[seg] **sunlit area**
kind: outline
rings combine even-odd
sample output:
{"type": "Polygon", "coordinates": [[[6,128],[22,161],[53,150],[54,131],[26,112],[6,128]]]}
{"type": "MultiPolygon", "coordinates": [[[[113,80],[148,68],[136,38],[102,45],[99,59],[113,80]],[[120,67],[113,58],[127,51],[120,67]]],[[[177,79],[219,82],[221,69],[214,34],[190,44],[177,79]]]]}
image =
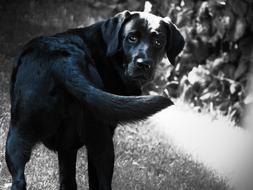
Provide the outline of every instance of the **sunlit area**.
{"type": "Polygon", "coordinates": [[[251,183],[251,177],[247,178],[253,170],[252,165],[252,134],[247,130],[241,128],[241,126],[236,126],[227,118],[223,116],[217,116],[214,118],[211,114],[193,112],[188,106],[181,103],[176,104],[176,105],[166,109],[152,118],[151,123],[156,126],[156,130],[165,136],[182,152],[191,156],[195,160],[205,164],[210,169],[214,170],[216,174],[227,179],[229,184],[233,186],[240,184],[251,183]]]}

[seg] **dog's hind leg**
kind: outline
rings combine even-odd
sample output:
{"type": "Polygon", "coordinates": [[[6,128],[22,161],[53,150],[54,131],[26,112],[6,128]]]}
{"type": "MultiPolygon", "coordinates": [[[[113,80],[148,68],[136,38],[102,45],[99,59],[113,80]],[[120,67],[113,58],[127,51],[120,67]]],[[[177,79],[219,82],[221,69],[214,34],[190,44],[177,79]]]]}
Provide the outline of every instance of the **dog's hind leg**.
{"type": "Polygon", "coordinates": [[[76,165],[77,149],[73,148],[75,149],[65,150],[58,150],[59,169],[60,179],[60,190],[75,190],[77,189],[76,178],[76,165]]]}
{"type": "Polygon", "coordinates": [[[108,127],[109,128],[98,126],[89,126],[88,132],[93,130],[94,134],[91,133],[87,134],[91,137],[87,145],[88,153],[88,167],[89,181],[89,185],[90,189],[95,190],[111,190],[111,184],[113,175],[114,163],[114,151],[112,135],[111,129],[108,127]]]}
{"type": "MultiPolygon", "coordinates": [[[[89,181],[89,185],[90,189],[95,190],[111,190],[111,186],[113,174],[114,162],[114,152],[112,151],[108,151],[107,149],[107,151],[103,153],[97,157],[88,152],[88,167],[89,181]]],[[[113,146],[110,146],[110,149],[113,149],[113,146]]]]}
{"type": "Polygon", "coordinates": [[[29,161],[31,154],[32,147],[35,145],[35,141],[27,136],[28,135],[23,133],[26,132],[21,130],[15,126],[11,126],[9,130],[7,139],[6,148],[6,160],[8,168],[12,176],[12,185],[11,190],[25,190],[26,188],[26,184],[24,172],[25,168],[25,164],[29,161]]]}

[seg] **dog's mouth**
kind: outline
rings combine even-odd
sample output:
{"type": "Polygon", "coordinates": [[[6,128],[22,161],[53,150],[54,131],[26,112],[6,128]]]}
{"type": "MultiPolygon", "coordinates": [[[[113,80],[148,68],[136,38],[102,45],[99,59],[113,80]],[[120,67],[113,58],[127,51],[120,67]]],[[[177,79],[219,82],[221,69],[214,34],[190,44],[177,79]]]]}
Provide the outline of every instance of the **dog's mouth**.
{"type": "Polygon", "coordinates": [[[142,75],[136,75],[138,76],[133,76],[132,79],[133,81],[137,81],[143,83],[144,83],[150,80],[148,76],[142,75]]]}
{"type": "Polygon", "coordinates": [[[152,80],[153,73],[153,69],[154,69],[152,65],[148,68],[150,69],[144,69],[137,66],[136,63],[132,62],[129,62],[131,63],[125,65],[124,70],[124,74],[126,78],[129,82],[132,82],[137,84],[141,86],[145,85],[147,83],[152,80]]]}
{"type": "Polygon", "coordinates": [[[126,75],[129,77],[127,77],[129,81],[132,81],[134,83],[140,85],[138,86],[142,86],[144,85],[153,79],[151,78],[153,77],[148,76],[150,75],[144,74],[139,74],[129,75],[129,73],[126,75]]]}

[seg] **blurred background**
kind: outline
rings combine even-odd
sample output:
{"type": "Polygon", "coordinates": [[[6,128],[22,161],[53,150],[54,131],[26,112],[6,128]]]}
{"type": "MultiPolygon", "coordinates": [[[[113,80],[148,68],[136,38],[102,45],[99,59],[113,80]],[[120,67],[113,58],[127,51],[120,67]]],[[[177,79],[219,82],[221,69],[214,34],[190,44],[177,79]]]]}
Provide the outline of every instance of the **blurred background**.
{"type": "MultiPolygon", "coordinates": [[[[131,10],[142,10],[150,8],[153,13],[163,17],[168,16],[178,27],[185,37],[186,45],[183,51],[178,58],[173,68],[166,59],[159,65],[155,80],[144,88],[145,93],[154,94],[163,94],[190,107],[190,112],[206,114],[211,118],[226,118],[226,125],[231,125],[235,128],[245,128],[245,116],[253,101],[252,84],[250,79],[252,75],[251,66],[253,62],[253,0],[168,0],[164,1],[154,0],[147,1],[141,0],[52,0],[48,1],[32,0],[17,1],[13,0],[1,0],[0,5],[0,154],[0,189],[8,189],[10,185],[10,178],[4,160],[4,147],[9,119],[10,104],[9,99],[9,81],[13,60],[18,49],[26,42],[35,37],[42,35],[48,35],[63,31],[70,28],[83,27],[112,16],[118,12],[126,9],[131,10]]],[[[225,179],[220,179],[201,164],[192,160],[187,156],[179,154],[177,148],[173,148],[169,143],[158,135],[148,135],[147,131],[153,130],[153,125],[149,122],[135,126],[125,126],[120,129],[115,137],[117,150],[116,171],[117,175],[114,185],[115,189],[229,189],[225,179]],[[147,161],[148,157],[154,158],[152,164],[147,161]],[[123,166],[130,166],[126,172],[123,166]],[[131,155],[136,160],[131,160],[131,155]],[[138,127],[142,125],[145,129],[138,127]]],[[[49,156],[57,158],[44,148],[39,147],[34,154],[36,158],[28,168],[28,179],[41,182],[35,189],[54,189],[57,182],[57,162],[49,160],[49,156]],[[46,174],[50,173],[49,178],[38,178],[32,174],[37,172],[46,174]],[[42,160],[48,164],[43,170],[42,160]]],[[[82,183],[81,188],[87,188],[87,179],[81,171],[78,178],[82,183]]],[[[81,162],[78,167],[87,172],[87,166],[81,162]]],[[[251,115],[248,115],[247,126],[251,125],[251,115]]],[[[241,138],[233,137],[232,141],[239,142],[241,138]]],[[[84,154],[80,152],[80,157],[86,159],[84,154]]],[[[170,123],[170,119],[164,122],[170,123]]]]}

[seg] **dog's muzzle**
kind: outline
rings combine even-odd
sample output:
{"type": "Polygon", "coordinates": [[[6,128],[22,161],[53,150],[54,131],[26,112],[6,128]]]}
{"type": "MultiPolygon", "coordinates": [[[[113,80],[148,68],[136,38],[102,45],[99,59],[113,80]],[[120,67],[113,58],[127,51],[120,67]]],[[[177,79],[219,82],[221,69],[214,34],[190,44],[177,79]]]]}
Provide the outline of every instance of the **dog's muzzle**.
{"type": "Polygon", "coordinates": [[[153,61],[148,59],[141,58],[137,58],[135,62],[136,67],[139,69],[143,70],[144,72],[150,70],[153,64],[153,61]]]}
{"type": "Polygon", "coordinates": [[[127,74],[130,80],[134,81],[142,85],[143,84],[144,84],[152,79],[153,72],[154,68],[154,64],[152,60],[146,58],[142,58],[138,57],[140,58],[136,58],[129,64],[128,65],[127,74]]]}

